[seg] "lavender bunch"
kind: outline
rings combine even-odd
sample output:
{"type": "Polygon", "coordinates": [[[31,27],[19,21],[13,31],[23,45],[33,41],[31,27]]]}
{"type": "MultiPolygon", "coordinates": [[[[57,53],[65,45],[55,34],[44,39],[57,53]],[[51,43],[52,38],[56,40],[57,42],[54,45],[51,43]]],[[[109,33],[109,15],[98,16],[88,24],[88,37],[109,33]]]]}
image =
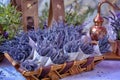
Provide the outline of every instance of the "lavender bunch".
{"type": "Polygon", "coordinates": [[[53,23],[52,27],[51,27],[47,29],[46,28],[43,30],[39,30],[35,33],[38,35],[36,36],[40,38],[37,39],[37,48],[36,46],[37,52],[40,54],[38,55],[50,57],[53,62],[57,64],[60,63],[64,63],[68,58],[67,54],[64,54],[63,49],[64,46],[68,43],[72,44],[71,43],[73,44],[73,45],[67,48],[69,48],[70,48],[70,51],[68,50],[66,49],[66,51],[69,52],[72,51],[72,52],[76,51],[77,53],[79,45],[78,46],[76,42],[75,44],[73,43],[72,42],[72,41],[74,42],[78,40],[80,40],[81,36],[84,35],[85,35],[85,33],[81,31],[84,29],[80,27],[82,26],[78,26],[76,27],[73,25],[69,25],[69,26],[61,21],[57,23],[58,22],[55,22],[53,23]]]}
{"type": "Polygon", "coordinates": [[[25,69],[29,71],[33,71],[37,69],[38,67],[38,65],[33,61],[26,61],[22,63],[21,66],[25,69]]]}
{"type": "Polygon", "coordinates": [[[5,41],[7,42],[2,43],[0,47],[0,52],[4,53],[5,52],[10,52],[11,47],[9,42],[5,41]]]}
{"type": "Polygon", "coordinates": [[[79,42],[79,45],[82,51],[86,54],[93,54],[94,50],[93,47],[94,46],[89,43],[81,42],[79,42]]]}
{"type": "Polygon", "coordinates": [[[58,51],[54,58],[52,58],[53,63],[58,64],[62,64],[68,60],[69,56],[63,52],[62,48],[61,50],[58,51]]]}
{"type": "Polygon", "coordinates": [[[28,35],[35,43],[37,40],[37,36],[35,31],[33,30],[34,31],[30,31],[32,30],[28,31],[28,35]]]}
{"type": "Polygon", "coordinates": [[[9,41],[10,40],[7,40],[2,43],[1,44],[0,48],[0,52],[4,52],[2,53],[6,52],[10,52],[11,48],[13,47],[17,47],[19,43],[19,39],[20,38],[17,37],[13,38],[13,39],[9,41]]]}
{"type": "Polygon", "coordinates": [[[17,36],[13,39],[9,41],[7,41],[3,43],[2,44],[0,47],[0,51],[4,53],[5,52],[9,53],[11,57],[15,60],[19,62],[23,62],[31,53],[32,51],[32,47],[27,43],[29,43],[29,39],[27,35],[28,34],[24,34],[17,36]]]}
{"type": "Polygon", "coordinates": [[[108,18],[111,19],[111,25],[113,29],[113,31],[118,35],[116,36],[119,41],[120,39],[120,13],[117,13],[115,14],[111,12],[112,15],[113,16],[108,18]]]}
{"type": "Polygon", "coordinates": [[[30,63],[28,60],[28,64],[25,63],[27,63],[26,59],[28,58],[32,51],[32,47],[29,44],[29,37],[37,44],[36,49],[36,50],[40,56],[50,57],[53,62],[53,63],[57,64],[61,64],[65,62],[66,62],[69,57],[68,54],[64,53],[64,51],[65,49],[67,53],[74,52],[78,52],[80,47],[85,54],[91,54],[93,53],[93,49],[92,45],[88,44],[83,43],[85,42],[80,41],[82,36],[86,34],[85,33],[81,31],[83,31],[83,27],[81,26],[76,26],[76,27],[73,25],[67,25],[61,21],[59,22],[54,22],[52,26],[53,27],[43,29],[39,29],[36,31],[28,31],[27,33],[23,33],[15,37],[14,39],[7,42],[1,46],[1,51],[6,51],[17,61],[24,64],[22,65],[27,69],[28,67],[28,70],[35,70],[35,69],[37,65],[36,63],[30,61],[30,63]]]}
{"type": "Polygon", "coordinates": [[[24,45],[18,44],[18,47],[17,48],[13,47],[12,48],[9,53],[13,59],[17,61],[18,62],[23,62],[28,58],[32,51],[32,49],[28,44],[24,45]]]}
{"type": "Polygon", "coordinates": [[[108,36],[104,36],[103,38],[99,39],[99,44],[98,42],[99,48],[101,53],[103,54],[107,52],[110,52],[110,45],[108,40],[108,36]]]}
{"type": "Polygon", "coordinates": [[[19,37],[19,41],[21,42],[18,43],[24,44],[28,44],[29,42],[29,37],[27,33],[23,33],[21,37],[19,37]]]}
{"type": "Polygon", "coordinates": [[[74,52],[78,52],[79,50],[79,46],[77,41],[71,41],[67,43],[66,43],[63,48],[64,48],[65,52],[70,53],[74,52]]]}
{"type": "Polygon", "coordinates": [[[37,46],[37,51],[39,54],[39,55],[43,56],[50,57],[53,62],[53,63],[58,64],[64,63],[68,58],[69,57],[63,54],[60,55],[59,53],[59,49],[55,47],[51,44],[43,41],[44,42],[40,45],[43,47],[39,48],[37,46]]]}

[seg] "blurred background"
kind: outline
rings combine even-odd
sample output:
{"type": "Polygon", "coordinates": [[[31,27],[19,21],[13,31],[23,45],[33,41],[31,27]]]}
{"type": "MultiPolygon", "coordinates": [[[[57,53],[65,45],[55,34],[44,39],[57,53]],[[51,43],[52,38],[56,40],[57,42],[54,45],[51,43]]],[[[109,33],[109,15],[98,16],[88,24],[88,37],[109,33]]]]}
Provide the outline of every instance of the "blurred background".
{"type": "MultiPolygon", "coordinates": [[[[66,15],[66,20],[68,23],[77,24],[81,24],[85,21],[89,21],[88,22],[92,20],[93,20],[94,16],[96,16],[97,7],[98,3],[102,1],[103,0],[71,0],[67,1],[69,0],[64,0],[65,9],[66,15]]],[[[39,0],[39,13],[38,11],[40,19],[40,23],[41,23],[46,20],[47,20],[48,16],[48,13],[50,0],[39,0]]],[[[104,4],[102,7],[102,15],[105,16],[109,14],[109,10],[112,10],[112,6],[111,8],[108,4],[104,4]]],[[[116,5],[120,6],[120,0],[107,0],[109,1],[113,3],[114,4],[118,4],[116,5]]],[[[6,5],[10,3],[10,0],[0,0],[0,4],[1,3],[6,5]]]]}

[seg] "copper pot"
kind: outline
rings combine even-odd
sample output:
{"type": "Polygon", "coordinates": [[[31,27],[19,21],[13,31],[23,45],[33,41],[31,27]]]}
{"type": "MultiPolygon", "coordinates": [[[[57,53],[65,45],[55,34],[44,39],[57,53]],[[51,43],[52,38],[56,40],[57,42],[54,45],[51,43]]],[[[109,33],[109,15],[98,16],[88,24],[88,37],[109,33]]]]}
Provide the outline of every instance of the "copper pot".
{"type": "Polygon", "coordinates": [[[91,27],[90,31],[90,35],[92,40],[97,41],[101,38],[105,36],[107,33],[107,31],[105,27],[103,26],[102,25],[102,24],[104,21],[102,17],[101,17],[99,13],[98,13],[94,20],[95,25],[91,27]]]}
{"type": "Polygon", "coordinates": [[[90,29],[90,33],[92,40],[93,40],[97,41],[98,39],[103,37],[103,36],[107,34],[107,32],[105,28],[105,27],[102,26],[103,21],[104,21],[102,17],[100,16],[101,10],[101,8],[102,4],[107,3],[115,9],[118,10],[120,10],[120,8],[119,7],[115,5],[115,6],[110,2],[108,0],[104,0],[100,3],[99,3],[98,7],[96,8],[98,8],[98,12],[96,13],[98,13],[94,20],[95,26],[94,26],[90,29]]]}

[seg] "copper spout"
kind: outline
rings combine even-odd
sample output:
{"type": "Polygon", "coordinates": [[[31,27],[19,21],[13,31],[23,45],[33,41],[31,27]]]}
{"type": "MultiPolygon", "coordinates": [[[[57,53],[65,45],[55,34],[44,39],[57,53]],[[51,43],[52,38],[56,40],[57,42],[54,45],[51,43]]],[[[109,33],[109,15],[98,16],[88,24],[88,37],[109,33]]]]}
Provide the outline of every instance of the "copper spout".
{"type": "Polygon", "coordinates": [[[106,3],[110,5],[111,7],[112,5],[112,8],[116,10],[120,10],[120,8],[118,6],[114,5],[110,2],[107,0],[103,0],[102,2],[98,4],[98,13],[101,13],[101,8],[102,4],[106,3]]]}

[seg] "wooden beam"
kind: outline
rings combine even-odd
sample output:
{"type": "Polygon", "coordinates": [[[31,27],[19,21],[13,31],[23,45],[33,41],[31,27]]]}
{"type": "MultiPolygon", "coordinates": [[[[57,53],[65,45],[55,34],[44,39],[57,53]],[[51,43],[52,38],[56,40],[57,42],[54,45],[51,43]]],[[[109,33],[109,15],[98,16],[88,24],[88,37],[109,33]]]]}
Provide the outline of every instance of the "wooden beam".
{"type": "Polygon", "coordinates": [[[17,10],[20,11],[22,10],[21,5],[21,0],[10,0],[11,4],[15,6],[16,6],[17,10]]]}
{"type": "Polygon", "coordinates": [[[64,0],[50,0],[50,6],[49,13],[48,22],[48,26],[52,26],[51,25],[53,21],[53,20],[57,21],[61,18],[63,20],[65,20],[65,16],[64,5],[64,0]]]}
{"type": "Polygon", "coordinates": [[[38,0],[21,0],[22,12],[23,20],[24,30],[27,31],[27,26],[28,24],[27,19],[28,17],[32,17],[33,18],[33,22],[34,26],[33,24],[35,31],[38,27],[38,23],[39,25],[38,18],[38,0]]]}

